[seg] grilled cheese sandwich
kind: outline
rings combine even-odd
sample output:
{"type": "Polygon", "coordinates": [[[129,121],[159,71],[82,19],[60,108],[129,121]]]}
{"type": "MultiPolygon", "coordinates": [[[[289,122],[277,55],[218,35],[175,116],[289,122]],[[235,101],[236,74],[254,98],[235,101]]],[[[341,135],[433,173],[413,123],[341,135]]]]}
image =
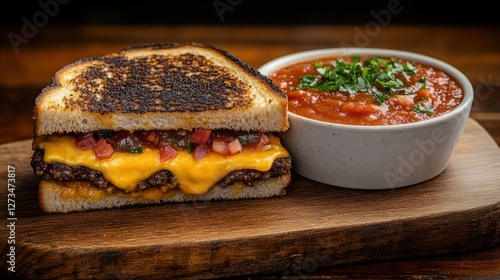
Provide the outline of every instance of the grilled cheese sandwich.
{"type": "Polygon", "coordinates": [[[41,209],[46,212],[72,212],[174,202],[260,198],[283,196],[291,178],[291,158],[274,133],[288,129],[287,98],[270,80],[228,52],[215,46],[193,43],[159,44],[134,46],[113,54],[79,60],[58,71],[50,85],[43,89],[36,101],[34,110],[35,132],[33,145],[34,153],[31,162],[35,175],[40,178],[39,199],[41,209]]]}

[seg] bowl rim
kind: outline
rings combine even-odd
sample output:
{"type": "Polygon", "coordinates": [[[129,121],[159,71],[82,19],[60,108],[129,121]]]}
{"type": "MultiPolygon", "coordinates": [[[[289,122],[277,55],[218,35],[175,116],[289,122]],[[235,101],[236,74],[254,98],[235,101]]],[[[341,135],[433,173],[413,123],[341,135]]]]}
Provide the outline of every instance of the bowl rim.
{"type": "Polygon", "coordinates": [[[344,124],[317,120],[299,115],[288,111],[289,118],[291,117],[323,126],[362,130],[398,130],[431,125],[445,121],[450,118],[465,111],[469,111],[472,105],[474,94],[472,85],[469,79],[459,70],[450,64],[441,60],[425,55],[419,53],[395,49],[373,48],[361,48],[352,47],[348,48],[328,48],[309,50],[293,53],[276,58],[267,62],[258,68],[257,71],[266,76],[271,73],[286,66],[305,61],[317,58],[324,58],[330,56],[341,56],[362,55],[392,57],[396,57],[411,61],[424,64],[441,70],[454,78],[462,87],[464,96],[460,104],[452,110],[442,115],[425,120],[410,123],[389,125],[362,125],[344,124]]]}

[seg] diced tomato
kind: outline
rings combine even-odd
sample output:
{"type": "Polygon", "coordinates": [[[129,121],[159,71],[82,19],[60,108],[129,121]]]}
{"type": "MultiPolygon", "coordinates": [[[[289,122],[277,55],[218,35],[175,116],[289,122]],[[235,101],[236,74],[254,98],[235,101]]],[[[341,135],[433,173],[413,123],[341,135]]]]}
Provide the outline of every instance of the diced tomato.
{"type": "Polygon", "coordinates": [[[419,90],[418,91],[416,95],[416,98],[422,100],[430,100],[435,101],[437,98],[433,93],[426,89],[422,88],[419,90]]]}
{"type": "Polygon", "coordinates": [[[193,151],[193,156],[195,160],[200,160],[208,155],[209,149],[207,145],[206,144],[202,144],[196,146],[193,151]]]}
{"type": "Polygon", "coordinates": [[[220,137],[216,137],[212,139],[212,151],[216,152],[217,153],[226,156],[230,153],[229,152],[227,145],[231,140],[226,138],[220,137]]]}
{"type": "Polygon", "coordinates": [[[108,159],[112,157],[114,153],[114,150],[111,144],[107,143],[105,139],[101,138],[96,144],[94,148],[93,149],[95,153],[97,159],[108,159]]]}
{"type": "Polygon", "coordinates": [[[366,115],[375,114],[379,112],[379,108],[378,108],[373,105],[366,102],[359,101],[361,102],[344,102],[342,105],[340,110],[343,112],[349,113],[357,115],[366,115]]]}
{"type": "Polygon", "coordinates": [[[297,90],[295,91],[291,91],[287,93],[288,99],[290,100],[294,100],[302,97],[303,95],[303,91],[297,90]]]}
{"type": "Polygon", "coordinates": [[[160,137],[159,131],[158,131],[152,130],[154,131],[137,131],[133,133],[135,137],[137,137],[141,142],[141,144],[151,147],[157,147],[160,137]]]}
{"type": "Polygon", "coordinates": [[[93,133],[88,133],[88,134],[77,136],[75,140],[75,145],[79,148],[83,150],[88,150],[93,149],[96,144],[96,142],[94,138],[93,133]]]}
{"type": "Polygon", "coordinates": [[[266,145],[269,143],[269,137],[264,133],[262,133],[256,146],[257,149],[261,149],[266,145]]]}
{"type": "Polygon", "coordinates": [[[191,136],[189,140],[194,143],[199,145],[201,144],[205,144],[207,143],[209,139],[211,134],[211,130],[204,129],[200,128],[199,128],[195,130],[195,131],[191,136]]]}
{"type": "Polygon", "coordinates": [[[155,143],[155,145],[158,141],[159,137],[159,135],[157,131],[150,131],[147,134],[146,139],[148,142],[155,143]]]}
{"type": "Polygon", "coordinates": [[[403,108],[408,110],[412,109],[414,105],[414,101],[412,97],[408,95],[396,95],[395,98],[395,103],[400,105],[403,108]]]}
{"type": "Polygon", "coordinates": [[[242,145],[238,139],[236,139],[227,144],[227,148],[230,154],[233,155],[239,153],[243,150],[243,146],[242,145]]]}
{"type": "Polygon", "coordinates": [[[164,162],[169,160],[177,156],[178,153],[177,152],[173,147],[169,146],[164,146],[166,147],[162,147],[159,153],[160,157],[160,161],[164,162]]]}

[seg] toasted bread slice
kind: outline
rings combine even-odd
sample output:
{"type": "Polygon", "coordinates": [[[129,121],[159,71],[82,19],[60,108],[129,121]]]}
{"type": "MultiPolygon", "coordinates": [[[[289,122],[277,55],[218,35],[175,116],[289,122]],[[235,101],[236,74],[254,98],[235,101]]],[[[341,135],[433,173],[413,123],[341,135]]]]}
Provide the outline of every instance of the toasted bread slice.
{"type": "Polygon", "coordinates": [[[150,198],[138,197],[136,193],[109,193],[104,190],[100,190],[86,182],[58,182],[50,180],[41,180],[39,186],[39,201],[40,207],[44,212],[51,213],[62,213],[119,208],[134,206],[154,205],[172,203],[201,201],[232,200],[259,198],[268,198],[278,196],[284,196],[291,179],[291,174],[287,173],[279,177],[261,181],[250,187],[240,182],[237,182],[223,188],[215,186],[206,193],[202,195],[188,195],[176,190],[166,194],[161,198],[154,199],[150,198]],[[89,194],[94,193],[91,197],[81,194],[89,194]]]}
{"type": "Polygon", "coordinates": [[[159,130],[203,128],[254,131],[283,131],[288,128],[287,109],[287,97],[268,78],[226,51],[213,46],[193,43],[182,44],[155,44],[135,46],[110,55],[82,59],[71,64],[58,71],[49,86],[43,89],[36,101],[34,112],[36,135],[45,135],[57,133],[87,132],[98,130],[159,130]]]}

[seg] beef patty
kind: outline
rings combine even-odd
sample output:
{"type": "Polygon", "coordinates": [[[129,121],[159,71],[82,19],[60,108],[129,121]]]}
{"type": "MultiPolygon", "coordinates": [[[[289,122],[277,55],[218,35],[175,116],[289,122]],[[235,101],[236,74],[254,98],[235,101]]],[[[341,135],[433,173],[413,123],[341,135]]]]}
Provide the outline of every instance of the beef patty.
{"type": "MultiPolygon", "coordinates": [[[[31,160],[31,165],[36,176],[42,179],[60,181],[84,181],[89,182],[100,188],[106,188],[114,186],[106,180],[101,172],[82,166],[68,166],[64,164],[55,162],[51,163],[43,162],[44,150],[38,148],[34,153],[31,160]]],[[[292,162],[291,157],[282,158],[276,159],[269,171],[262,172],[248,169],[233,171],[220,180],[217,185],[225,187],[235,182],[240,181],[251,187],[254,182],[266,180],[273,178],[279,177],[290,172],[292,162]]],[[[138,186],[138,191],[153,187],[160,187],[167,186],[175,190],[179,186],[175,177],[169,170],[162,170],[153,174],[147,179],[140,182],[138,186]]]]}

